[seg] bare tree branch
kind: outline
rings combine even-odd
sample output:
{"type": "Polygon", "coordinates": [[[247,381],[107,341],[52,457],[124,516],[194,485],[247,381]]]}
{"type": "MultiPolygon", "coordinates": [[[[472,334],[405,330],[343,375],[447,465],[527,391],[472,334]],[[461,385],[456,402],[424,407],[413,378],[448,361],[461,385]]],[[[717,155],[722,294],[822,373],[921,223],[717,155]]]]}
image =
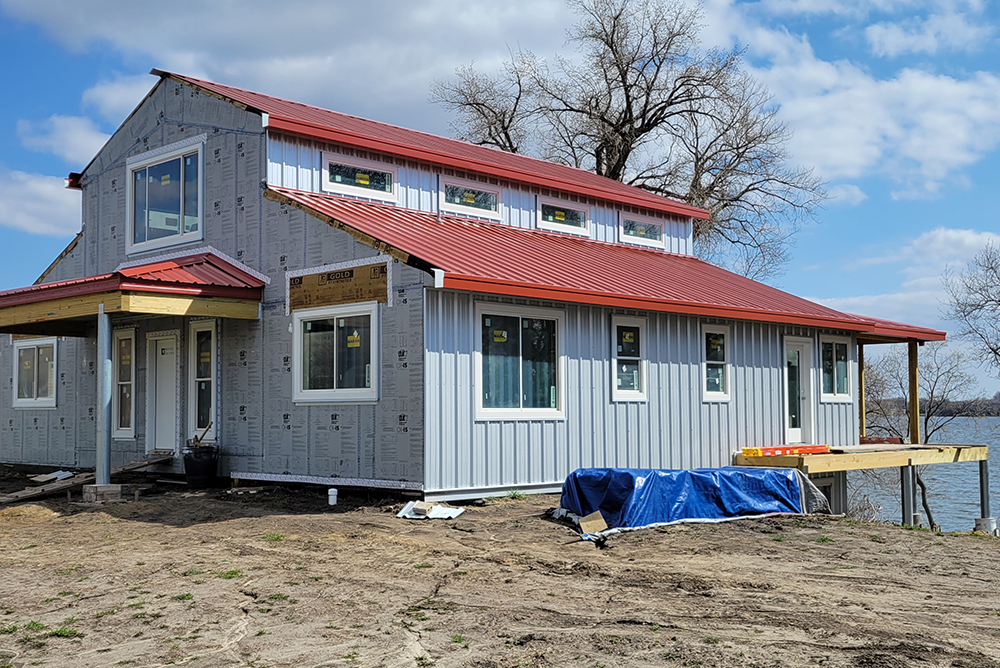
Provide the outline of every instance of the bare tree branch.
{"type": "Polygon", "coordinates": [[[974,257],[965,270],[958,275],[949,272],[944,275],[945,288],[949,295],[950,301],[947,317],[959,323],[958,336],[971,342],[980,357],[988,366],[1000,374],[1000,247],[990,243],[974,257]]]}

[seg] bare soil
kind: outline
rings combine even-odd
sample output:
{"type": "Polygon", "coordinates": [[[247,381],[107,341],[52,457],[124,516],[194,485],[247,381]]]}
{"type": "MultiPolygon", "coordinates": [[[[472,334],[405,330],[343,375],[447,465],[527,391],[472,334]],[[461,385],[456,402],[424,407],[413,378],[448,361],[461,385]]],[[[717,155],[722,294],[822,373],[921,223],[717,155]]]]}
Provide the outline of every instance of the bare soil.
{"type": "Polygon", "coordinates": [[[579,540],[574,529],[545,517],[558,496],[492,500],[468,506],[465,514],[452,521],[409,521],[395,518],[399,500],[344,496],[335,508],[325,505],[325,489],[272,489],[255,494],[227,494],[225,490],[158,492],[127,503],[88,508],[61,498],[0,508],[0,666],[81,666],[461,666],[487,668],[526,666],[924,667],[1000,668],[1000,540],[967,534],[942,535],[825,517],[767,519],[647,530],[612,537],[603,549],[579,540]]]}

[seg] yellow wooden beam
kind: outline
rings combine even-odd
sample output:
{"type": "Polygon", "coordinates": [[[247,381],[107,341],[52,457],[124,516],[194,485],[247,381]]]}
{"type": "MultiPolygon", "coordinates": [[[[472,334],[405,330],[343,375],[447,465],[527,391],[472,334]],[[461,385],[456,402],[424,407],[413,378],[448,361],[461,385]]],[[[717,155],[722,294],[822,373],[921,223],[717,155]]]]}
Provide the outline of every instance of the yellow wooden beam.
{"type": "Polygon", "coordinates": [[[79,317],[93,316],[97,314],[99,305],[103,303],[107,314],[121,310],[122,302],[120,292],[111,292],[73,297],[69,297],[42,302],[10,306],[0,309],[0,327],[30,324],[79,317]]]}
{"type": "Polygon", "coordinates": [[[131,313],[166,315],[216,317],[251,320],[256,320],[259,316],[259,302],[255,300],[245,300],[208,297],[195,297],[174,295],[148,294],[123,294],[122,299],[122,310],[131,313]]]}
{"type": "Polygon", "coordinates": [[[763,466],[785,468],[797,468],[806,473],[816,473],[935,464],[958,462],[980,461],[988,459],[988,446],[942,446],[938,448],[900,449],[901,450],[842,454],[813,454],[753,457],[736,455],[735,464],[739,466],[763,466]]]}

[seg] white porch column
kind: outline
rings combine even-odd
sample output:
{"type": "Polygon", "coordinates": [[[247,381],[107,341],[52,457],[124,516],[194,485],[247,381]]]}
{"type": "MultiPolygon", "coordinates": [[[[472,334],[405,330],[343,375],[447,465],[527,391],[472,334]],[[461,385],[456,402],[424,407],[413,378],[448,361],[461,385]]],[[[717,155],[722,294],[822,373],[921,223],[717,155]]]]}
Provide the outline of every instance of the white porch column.
{"type": "Polygon", "coordinates": [[[96,485],[110,485],[112,419],[111,410],[113,379],[112,342],[110,316],[104,312],[104,304],[99,304],[97,320],[97,385],[96,446],[96,485]]]}

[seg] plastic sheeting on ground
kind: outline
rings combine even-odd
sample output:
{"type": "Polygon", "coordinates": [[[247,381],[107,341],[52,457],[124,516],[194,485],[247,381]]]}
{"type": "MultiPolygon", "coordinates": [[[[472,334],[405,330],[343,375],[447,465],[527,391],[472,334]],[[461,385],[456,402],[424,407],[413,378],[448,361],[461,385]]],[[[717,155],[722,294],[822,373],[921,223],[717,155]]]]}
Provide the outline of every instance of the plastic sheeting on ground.
{"type": "Polygon", "coordinates": [[[825,498],[805,476],[795,469],[744,467],[726,467],[707,469],[683,470],[593,468],[576,470],[567,478],[563,486],[561,502],[562,509],[581,518],[599,510],[611,531],[617,528],[632,528],[689,521],[720,521],[733,518],[758,516],[776,513],[830,512],[825,498]]]}

